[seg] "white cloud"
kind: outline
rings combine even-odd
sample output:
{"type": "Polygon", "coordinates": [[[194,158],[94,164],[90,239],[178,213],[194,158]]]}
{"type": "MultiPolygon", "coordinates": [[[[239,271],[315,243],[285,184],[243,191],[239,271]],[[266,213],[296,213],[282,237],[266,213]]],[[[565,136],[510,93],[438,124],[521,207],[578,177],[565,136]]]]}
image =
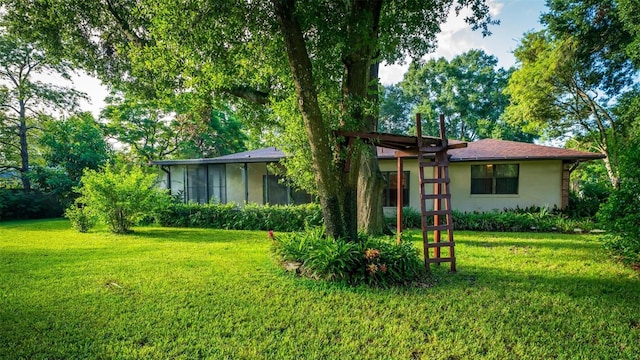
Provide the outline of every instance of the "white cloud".
{"type": "MultiPolygon", "coordinates": [[[[438,45],[434,53],[428,55],[424,58],[438,58],[443,57],[449,60],[458,55],[472,49],[481,49],[490,54],[490,52],[484,39],[480,31],[472,31],[470,25],[463,20],[471,14],[471,9],[464,8],[457,17],[453,6],[445,23],[441,27],[441,31],[437,37],[437,41],[438,45]]],[[[393,64],[382,64],[380,71],[380,80],[382,84],[387,85],[396,83],[402,80],[404,73],[408,70],[408,63],[403,65],[393,64]]],[[[490,9],[490,14],[493,18],[497,18],[505,5],[495,0],[490,0],[487,4],[490,9]]]]}

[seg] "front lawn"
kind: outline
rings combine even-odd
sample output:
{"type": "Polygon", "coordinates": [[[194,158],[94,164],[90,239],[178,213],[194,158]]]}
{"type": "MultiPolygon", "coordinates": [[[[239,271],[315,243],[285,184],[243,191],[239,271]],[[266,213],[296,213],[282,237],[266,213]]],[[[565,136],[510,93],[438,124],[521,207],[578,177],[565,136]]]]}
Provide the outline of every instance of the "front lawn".
{"type": "Polygon", "coordinates": [[[549,234],[456,232],[457,274],[447,274],[448,264],[435,271],[432,287],[405,289],[354,288],[293,277],[279,268],[272,260],[266,232],[141,227],[131,236],[112,235],[105,229],[84,234],[76,233],[65,219],[0,223],[0,359],[136,358],[215,358],[319,359],[356,358],[369,359],[564,358],[597,358],[640,359],[640,278],[638,273],[611,262],[594,236],[549,234]]]}

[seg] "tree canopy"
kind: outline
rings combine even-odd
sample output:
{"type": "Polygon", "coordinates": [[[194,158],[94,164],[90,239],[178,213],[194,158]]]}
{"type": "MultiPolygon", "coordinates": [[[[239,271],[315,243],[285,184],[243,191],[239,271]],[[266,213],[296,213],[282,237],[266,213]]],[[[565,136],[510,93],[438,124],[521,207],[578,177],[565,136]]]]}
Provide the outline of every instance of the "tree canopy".
{"type": "MultiPolygon", "coordinates": [[[[507,123],[501,118],[510,98],[503,93],[512,70],[506,70],[497,66],[497,57],[486,54],[483,50],[471,50],[448,61],[444,58],[413,62],[400,85],[403,92],[410,100],[413,113],[431,114],[446,113],[447,131],[448,137],[463,140],[471,141],[486,138],[497,138],[522,141],[532,141],[534,137],[507,123]]],[[[434,136],[438,134],[437,127],[432,121],[430,126],[426,124],[424,132],[434,136]]]]}
{"type": "Polygon", "coordinates": [[[582,137],[586,149],[594,149],[607,155],[605,163],[612,186],[617,186],[619,182],[619,171],[617,165],[617,153],[621,139],[621,125],[613,110],[620,99],[637,85],[637,70],[626,53],[634,38],[624,27],[615,1],[582,0],[569,2],[563,1],[548,1],[550,11],[541,18],[547,29],[526,34],[515,52],[520,67],[512,76],[505,92],[511,96],[512,102],[505,113],[511,123],[544,131],[552,136],[571,134],[582,137]]]}
{"type": "Polygon", "coordinates": [[[96,72],[102,79],[127,86],[155,96],[187,90],[223,98],[239,98],[254,104],[268,105],[272,109],[297,107],[296,111],[285,115],[274,110],[275,119],[286,124],[297,123],[309,143],[302,150],[307,149],[328,232],[331,236],[357,239],[356,206],[360,157],[356,150],[351,173],[343,173],[344,156],[336,151],[337,140],[332,130],[375,130],[377,126],[374,102],[377,96],[370,97],[371,83],[377,80],[375,65],[382,61],[393,62],[406,57],[419,58],[434,48],[436,35],[453,6],[458,11],[466,7],[472,10],[466,21],[485,32],[492,21],[484,0],[392,1],[373,0],[336,2],[283,0],[261,1],[230,0],[222,1],[131,1],[119,0],[71,2],[60,0],[4,0],[6,18],[15,30],[43,37],[50,46],[96,72]]]}
{"type": "Polygon", "coordinates": [[[50,117],[57,111],[64,113],[75,108],[79,99],[85,95],[70,88],[62,87],[35,79],[35,75],[47,73],[69,78],[70,63],[49,56],[40,44],[25,41],[17,36],[6,33],[5,28],[0,28],[0,136],[0,153],[0,172],[8,170],[18,171],[21,175],[22,185],[25,190],[31,190],[31,182],[29,178],[30,164],[30,154],[32,146],[32,132],[37,130],[42,120],[50,117]]]}

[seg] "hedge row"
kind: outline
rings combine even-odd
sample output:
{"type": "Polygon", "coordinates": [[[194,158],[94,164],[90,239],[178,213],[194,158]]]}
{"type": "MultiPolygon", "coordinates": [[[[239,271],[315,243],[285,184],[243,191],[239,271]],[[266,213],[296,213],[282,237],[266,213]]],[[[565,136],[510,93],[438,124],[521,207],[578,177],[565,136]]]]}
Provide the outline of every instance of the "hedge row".
{"type": "Polygon", "coordinates": [[[320,206],[316,204],[290,205],[286,206],[274,205],[262,205],[248,204],[243,207],[239,207],[234,204],[188,204],[174,203],[164,212],[155,216],[157,221],[161,226],[174,227],[189,227],[246,230],[271,230],[284,232],[299,231],[308,227],[320,226],[322,222],[322,215],[320,206]]]}
{"type": "MultiPolygon", "coordinates": [[[[540,209],[507,209],[501,212],[465,212],[453,211],[453,216],[454,228],[457,230],[480,231],[513,232],[554,232],[571,233],[583,231],[591,231],[598,226],[588,218],[582,219],[572,219],[558,212],[547,211],[544,207],[540,209]]],[[[420,228],[420,224],[421,220],[419,212],[410,208],[403,209],[403,228],[420,228]]],[[[391,225],[395,224],[395,217],[386,219],[391,225]]],[[[432,224],[432,217],[428,217],[428,222],[432,224]]]]}
{"type": "MultiPolygon", "coordinates": [[[[190,204],[174,203],[165,212],[156,216],[156,220],[160,225],[170,227],[188,227],[245,230],[272,230],[284,232],[299,231],[309,227],[322,226],[322,214],[320,206],[316,204],[293,205],[288,206],[247,204],[243,208],[233,204],[190,204]]],[[[571,219],[560,213],[548,211],[543,209],[514,209],[501,212],[453,212],[454,229],[459,230],[509,232],[555,232],[572,233],[578,231],[589,231],[596,228],[596,224],[587,219],[581,220],[571,219]]],[[[404,211],[403,228],[420,228],[420,212],[406,207],[404,211]]],[[[388,218],[389,225],[395,225],[395,218],[388,218]]]]}
{"type": "Polygon", "coordinates": [[[19,189],[0,189],[0,220],[38,219],[45,218],[54,218],[62,216],[63,208],[55,195],[38,191],[32,191],[26,192],[19,189]]]}

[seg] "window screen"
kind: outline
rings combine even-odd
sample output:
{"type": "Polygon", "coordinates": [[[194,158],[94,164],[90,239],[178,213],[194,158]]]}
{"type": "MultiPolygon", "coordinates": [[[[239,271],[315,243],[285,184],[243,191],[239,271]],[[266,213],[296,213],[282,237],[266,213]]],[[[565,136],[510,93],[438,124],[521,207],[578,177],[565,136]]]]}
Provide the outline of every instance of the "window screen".
{"type": "Polygon", "coordinates": [[[471,165],[471,194],[518,194],[519,172],[519,164],[489,164],[485,165],[471,165]]]}

